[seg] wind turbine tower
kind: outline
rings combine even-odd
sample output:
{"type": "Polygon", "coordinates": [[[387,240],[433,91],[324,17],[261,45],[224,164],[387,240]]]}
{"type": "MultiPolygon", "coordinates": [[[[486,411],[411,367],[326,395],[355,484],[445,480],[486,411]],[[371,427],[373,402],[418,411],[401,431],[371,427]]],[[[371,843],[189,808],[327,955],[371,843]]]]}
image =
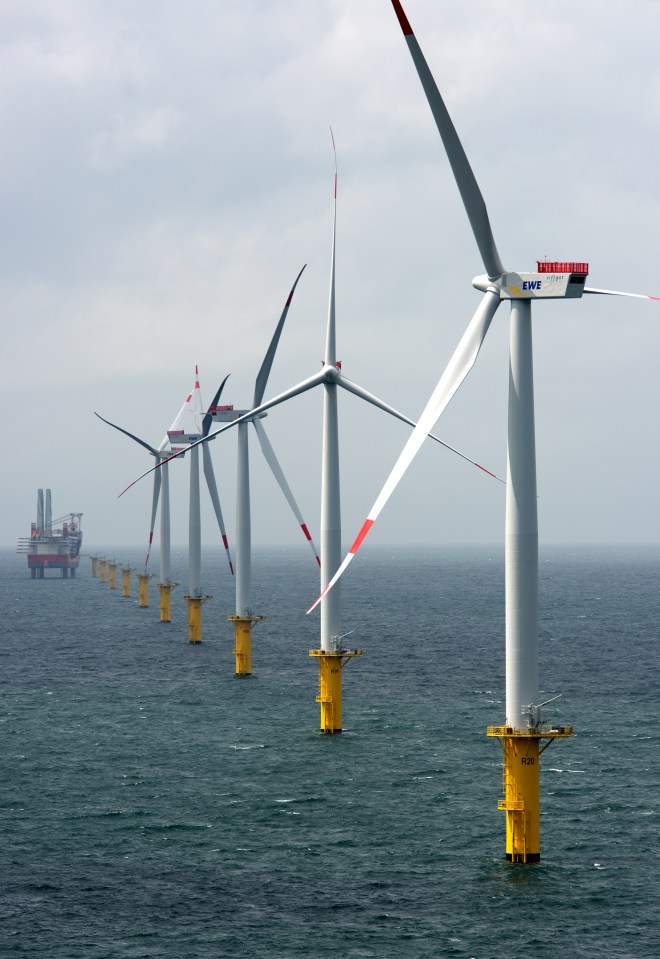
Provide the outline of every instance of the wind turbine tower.
{"type": "Polygon", "coordinates": [[[141,572],[139,570],[136,574],[138,582],[138,604],[139,608],[148,608],[149,604],[149,583],[150,579],[154,578],[155,574],[145,571],[141,572]]]}
{"type": "Polygon", "coordinates": [[[121,575],[122,598],[130,598],[131,594],[131,575],[132,569],[128,562],[120,567],[121,575]]]}
{"type": "Polygon", "coordinates": [[[234,622],[234,638],[235,672],[236,676],[250,676],[252,671],[251,648],[252,623],[262,621],[265,617],[253,613],[250,600],[251,596],[251,519],[249,481],[249,463],[248,420],[238,425],[236,516],[236,613],[228,619],[234,622]]]}
{"type": "MultiPolygon", "coordinates": [[[[321,588],[333,576],[341,562],[341,520],[337,386],[334,380],[323,382],[323,411],[320,542],[321,546],[321,588]]],[[[321,731],[327,735],[342,731],[342,667],[352,658],[362,655],[363,650],[342,648],[341,607],[341,594],[332,592],[322,600],[320,618],[320,649],[310,650],[309,655],[317,658],[319,666],[319,695],[321,731]]],[[[329,297],[324,366],[329,369],[339,369],[336,352],[335,290],[337,187],[337,172],[335,163],[332,243],[329,297]]]]}

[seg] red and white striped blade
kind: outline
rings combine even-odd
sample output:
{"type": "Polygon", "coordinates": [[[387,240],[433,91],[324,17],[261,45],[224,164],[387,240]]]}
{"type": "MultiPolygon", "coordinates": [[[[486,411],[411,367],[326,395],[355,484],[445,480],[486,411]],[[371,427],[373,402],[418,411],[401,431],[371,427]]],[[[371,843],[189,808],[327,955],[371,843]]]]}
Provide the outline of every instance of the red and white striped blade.
{"type": "Polygon", "coordinates": [[[201,391],[199,379],[199,372],[197,364],[195,370],[195,380],[193,390],[193,401],[191,409],[195,415],[202,414],[204,413],[201,398],[201,391]]]}
{"type": "Polygon", "coordinates": [[[311,535],[302,515],[268,438],[265,429],[259,419],[252,420],[264,456],[294,515],[311,549],[317,563],[320,567],[320,559],[311,535]]]}
{"type": "Polygon", "coordinates": [[[169,443],[169,438],[168,433],[174,431],[179,428],[180,423],[188,407],[194,393],[190,392],[187,396],[184,402],[171,425],[168,432],[167,431],[158,448],[160,452],[164,451],[169,443]]]}
{"type": "Polygon", "coordinates": [[[354,557],[377,518],[440,416],[452,398],[474,364],[493,317],[500,303],[499,295],[494,292],[487,292],[449,362],[396,463],[349,551],[339,568],[307,612],[311,613],[340,578],[354,557]]]}
{"type": "Polygon", "coordinates": [[[203,468],[208,490],[214,509],[232,577],[234,575],[234,571],[223,517],[220,502],[216,481],[213,469],[210,451],[207,443],[202,446],[203,456],[203,468]]]}
{"type": "Polygon", "coordinates": [[[585,288],[583,293],[587,294],[619,296],[634,298],[640,298],[655,301],[660,301],[660,297],[642,294],[617,291],[593,288],[585,288]]]}

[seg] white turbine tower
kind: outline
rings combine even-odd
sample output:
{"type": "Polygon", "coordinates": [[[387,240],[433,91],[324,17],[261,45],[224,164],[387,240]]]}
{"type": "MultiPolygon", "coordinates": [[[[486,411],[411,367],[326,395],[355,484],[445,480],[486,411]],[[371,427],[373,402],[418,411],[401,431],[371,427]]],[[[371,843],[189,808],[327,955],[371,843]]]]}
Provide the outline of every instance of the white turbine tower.
{"type": "MultiPolygon", "coordinates": [[[[319,658],[319,671],[320,729],[325,734],[341,733],[342,729],[342,667],[351,658],[362,654],[360,650],[351,650],[341,645],[346,633],[342,634],[340,592],[325,596],[327,585],[332,580],[341,560],[341,537],[337,387],[341,387],[413,427],[414,422],[346,377],[336,356],[335,311],[335,276],[337,176],[336,159],[333,186],[333,221],[329,303],[326,332],[325,359],[321,371],[257,407],[199,441],[205,443],[226,430],[258,417],[266,411],[317,386],[324,386],[324,398],[322,442],[322,474],[320,546],[320,580],[323,598],[321,604],[320,649],[310,650],[310,655],[319,658]]],[[[436,442],[496,479],[495,474],[431,434],[436,442]]],[[[123,490],[120,496],[152,470],[148,470],[123,490]]]]}
{"type": "Polygon", "coordinates": [[[539,799],[539,755],[555,737],[572,735],[572,727],[545,725],[540,714],[538,668],[538,540],[531,321],[531,299],[579,298],[585,293],[656,298],[585,287],[588,264],[571,262],[539,263],[537,273],[514,273],[504,270],[492,233],[484,200],[450,117],[399,0],[391,0],[443,142],[487,275],[475,278],[473,285],[485,295],[347,556],[328,586],[329,591],[345,570],[426,437],[472,367],[492,319],[502,300],[511,300],[507,480],[505,539],[506,585],[506,712],[504,725],[489,727],[488,734],[499,739],[503,748],[504,798],[499,805],[507,817],[506,858],[516,862],[534,862],[540,860],[539,799]],[[541,739],[549,742],[539,750],[541,739]]]}

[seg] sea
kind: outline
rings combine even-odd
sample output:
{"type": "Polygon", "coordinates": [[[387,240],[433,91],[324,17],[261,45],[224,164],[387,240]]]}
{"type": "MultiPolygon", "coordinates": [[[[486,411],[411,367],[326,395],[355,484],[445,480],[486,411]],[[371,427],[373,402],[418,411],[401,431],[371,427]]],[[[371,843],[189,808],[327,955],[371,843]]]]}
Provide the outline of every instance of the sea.
{"type": "MultiPolygon", "coordinates": [[[[501,547],[378,548],[362,552],[343,582],[344,645],[365,651],[343,668],[344,732],[334,737],[319,734],[318,666],[307,652],[319,646],[319,616],[304,614],[319,589],[310,550],[263,548],[253,551],[253,612],[267,617],[253,631],[253,677],[234,678],[233,586],[222,550],[204,553],[203,643],[188,644],[186,622],[187,551],[175,550],[172,623],[160,624],[155,574],[148,609],[138,608],[135,578],[130,599],[93,577],[90,556],[83,556],[77,578],[30,580],[24,555],[0,552],[0,741],[0,959],[294,959],[298,957],[357,959],[585,959],[657,959],[660,953],[660,553],[659,547],[555,547],[541,549],[540,620],[541,693],[548,721],[574,724],[575,737],[551,744],[541,760],[541,863],[526,866],[506,863],[500,746],[484,732],[504,719],[504,567],[501,547]]],[[[84,547],[139,568],[144,550],[84,547]]]]}

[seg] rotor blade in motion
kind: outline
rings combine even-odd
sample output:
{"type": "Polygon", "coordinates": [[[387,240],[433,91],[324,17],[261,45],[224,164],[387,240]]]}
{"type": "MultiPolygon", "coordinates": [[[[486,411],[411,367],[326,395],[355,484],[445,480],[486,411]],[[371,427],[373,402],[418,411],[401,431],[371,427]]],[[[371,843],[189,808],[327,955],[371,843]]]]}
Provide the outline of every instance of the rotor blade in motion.
{"type": "MultiPolygon", "coordinates": [[[[152,499],[152,507],[147,554],[145,560],[145,568],[148,566],[153,539],[161,485],[161,477],[158,471],[154,474],[154,481],[152,499]]],[[[160,453],[147,443],[128,431],[107,420],[95,412],[95,415],[104,422],[135,441],[144,448],[159,462],[160,458],[160,453]]]]}
{"type": "Polygon", "coordinates": [[[193,392],[193,406],[191,409],[195,416],[202,415],[204,412],[202,403],[201,390],[199,379],[198,365],[195,366],[195,380],[193,392]]]}
{"type": "Polygon", "coordinates": [[[168,431],[165,435],[159,446],[159,451],[163,452],[169,443],[169,437],[168,433],[174,431],[178,428],[182,418],[188,408],[191,398],[192,400],[193,392],[189,393],[182,406],[177,414],[168,431]]]}
{"type": "MultiPolygon", "coordinates": [[[[335,382],[341,387],[413,427],[417,426],[414,421],[379,399],[341,374],[335,382]]],[[[506,482],[488,469],[440,439],[432,433],[428,433],[428,437],[496,480],[506,486],[506,482]]]]}
{"type": "Polygon", "coordinates": [[[330,276],[328,314],[326,335],[325,364],[335,366],[337,361],[336,352],[336,326],[335,293],[336,232],[337,214],[337,191],[338,181],[336,148],[332,129],[330,129],[333,149],[335,170],[334,179],[333,223],[331,257],[331,267],[330,276]]]}
{"type": "Polygon", "coordinates": [[[624,292],[592,288],[585,288],[583,293],[588,294],[618,296],[637,298],[641,298],[654,301],[660,301],[660,297],[641,294],[624,292]]]}
{"type": "Polygon", "coordinates": [[[391,0],[441,137],[488,276],[492,279],[499,277],[504,271],[491,229],[485,202],[450,116],[426,61],[399,0],[391,0]]]}
{"type": "MultiPolygon", "coordinates": [[[[161,486],[161,475],[159,470],[154,473],[154,481],[152,499],[152,507],[147,555],[145,559],[145,570],[148,565],[153,540],[161,486]]],[[[160,460],[159,455],[156,460],[160,460]]]]}
{"type": "Polygon", "coordinates": [[[228,562],[232,577],[234,572],[224,521],[221,509],[218,491],[212,464],[211,456],[209,447],[206,442],[202,447],[203,459],[203,468],[208,490],[211,498],[228,562]]]}
{"type": "Polygon", "coordinates": [[[255,382],[255,390],[254,394],[253,407],[259,406],[262,401],[283,327],[299,280],[307,264],[305,264],[298,275],[289,294],[282,313],[255,382]]]}
{"type": "Polygon", "coordinates": [[[253,424],[258,437],[262,452],[292,511],[297,520],[319,566],[320,566],[320,559],[313,540],[296,502],[262,424],[259,419],[253,419],[253,424]]]}
{"type": "Polygon", "coordinates": [[[440,379],[426,407],[420,416],[417,423],[351,548],[333,577],[307,612],[312,612],[341,576],[352,560],[381,511],[422,445],[427,436],[474,364],[493,317],[500,303],[499,294],[489,291],[484,296],[475,314],[440,379]]]}
{"type": "Polygon", "coordinates": [[[157,458],[158,458],[158,451],[146,442],[128,431],[107,420],[95,412],[94,415],[104,422],[135,441],[149,451],[150,454],[157,458]]]}
{"type": "Polygon", "coordinates": [[[217,391],[207,412],[204,417],[202,424],[202,436],[206,437],[208,434],[213,421],[212,413],[217,406],[225,385],[230,375],[229,373],[223,381],[217,391]]]}

